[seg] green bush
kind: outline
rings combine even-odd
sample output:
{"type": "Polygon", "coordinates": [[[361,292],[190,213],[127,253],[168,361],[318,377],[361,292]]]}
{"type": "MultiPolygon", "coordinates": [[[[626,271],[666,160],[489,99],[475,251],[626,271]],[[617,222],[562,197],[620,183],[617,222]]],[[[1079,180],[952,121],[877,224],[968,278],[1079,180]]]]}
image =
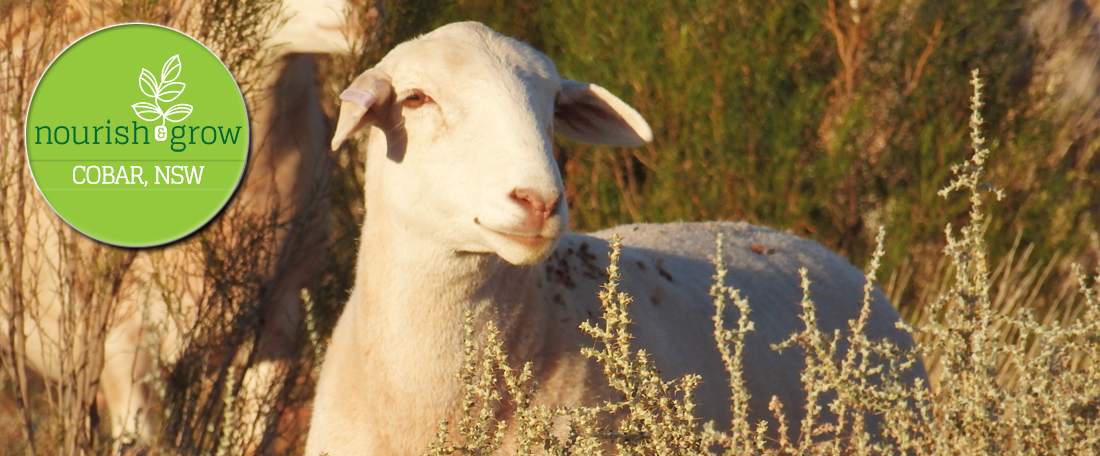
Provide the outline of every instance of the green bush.
{"type": "MultiPolygon", "coordinates": [[[[1016,235],[1042,259],[1062,255],[1056,269],[1068,277],[1070,262],[1095,262],[1100,256],[1095,213],[1100,165],[1096,88],[1082,96],[1071,94],[1070,81],[1059,80],[1066,52],[1090,62],[1098,11],[1081,8],[1050,20],[1068,1],[985,0],[960,2],[754,1],[673,0],[660,2],[589,1],[516,2],[508,8],[495,1],[457,0],[435,22],[476,19],[547,52],[564,77],[599,83],[637,108],[655,129],[655,143],[641,149],[617,149],[559,142],[556,150],[566,183],[573,228],[585,232],[629,222],[728,219],[763,224],[812,238],[864,265],[868,260],[877,226],[890,225],[892,241],[883,260],[891,294],[908,314],[922,305],[926,287],[937,281],[936,259],[943,246],[940,226],[962,221],[963,202],[940,199],[935,193],[950,176],[948,164],[962,160],[968,93],[957,81],[968,79],[971,67],[988,73],[987,131],[1003,159],[989,169],[991,178],[1004,183],[1006,198],[988,229],[1011,234],[991,240],[990,253],[997,258],[1010,254],[1016,235]],[[1048,39],[1041,39],[1037,17],[1065,25],[1047,29],[1048,39]]],[[[1048,283],[1045,292],[1063,284],[1048,283]]]]}

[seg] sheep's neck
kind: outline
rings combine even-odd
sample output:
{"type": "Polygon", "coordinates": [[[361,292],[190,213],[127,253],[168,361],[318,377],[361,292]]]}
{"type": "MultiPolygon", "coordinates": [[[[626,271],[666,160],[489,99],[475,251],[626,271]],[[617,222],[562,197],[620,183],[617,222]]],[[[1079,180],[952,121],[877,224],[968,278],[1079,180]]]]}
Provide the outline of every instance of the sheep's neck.
{"type": "Polygon", "coordinates": [[[381,370],[389,384],[378,386],[407,392],[438,391],[443,398],[452,397],[454,404],[419,404],[427,408],[456,404],[461,395],[460,386],[455,376],[461,363],[464,313],[471,312],[476,330],[491,320],[500,330],[510,359],[531,359],[543,348],[545,335],[545,310],[536,293],[541,277],[537,274],[538,268],[511,266],[496,256],[440,251],[422,247],[431,243],[401,238],[403,231],[380,226],[386,220],[371,221],[371,216],[382,216],[376,211],[369,213],[362,235],[353,309],[357,334],[369,358],[373,377],[381,370]]]}

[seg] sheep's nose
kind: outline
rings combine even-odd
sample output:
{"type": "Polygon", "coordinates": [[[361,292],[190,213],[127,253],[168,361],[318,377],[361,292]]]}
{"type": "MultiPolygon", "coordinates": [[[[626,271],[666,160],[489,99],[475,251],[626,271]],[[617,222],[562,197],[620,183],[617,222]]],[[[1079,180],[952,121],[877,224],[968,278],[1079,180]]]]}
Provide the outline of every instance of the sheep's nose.
{"type": "Polygon", "coordinates": [[[560,198],[560,195],[554,195],[551,201],[547,202],[547,199],[534,190],[526,188],[515,188],[511,194],[511,198],[518,204],[528,213],[529,223],[536,224],[540,227],[545,220],[553,213],[560,198]]]}

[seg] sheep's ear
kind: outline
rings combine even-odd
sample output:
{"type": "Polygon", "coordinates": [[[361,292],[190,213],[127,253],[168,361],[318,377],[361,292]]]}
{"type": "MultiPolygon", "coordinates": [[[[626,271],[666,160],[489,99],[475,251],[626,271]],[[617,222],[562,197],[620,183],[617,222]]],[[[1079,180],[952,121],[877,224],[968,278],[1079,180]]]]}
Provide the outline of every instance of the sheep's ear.
{"type": "Polygon", "coordinates": [[[593,84],[562,80],[562,91],[556,103],[554,113],[554,126],[556,131],[567,138],[588,143],[621,146],[641,146],[653,140],[651,127],[638,112],[602,87],[593,84]]]}
{"type": "Polygon", "coordinates": [[[388,104],[392,91],[390,79],[386,73],[377,69],[371,69],[360,75],[340,96],[341,104],[339,118],[331,145],[333,150],[337,150],[348,136],[364,126],[375,124],[383,117],[385,108],[388,104]]]}

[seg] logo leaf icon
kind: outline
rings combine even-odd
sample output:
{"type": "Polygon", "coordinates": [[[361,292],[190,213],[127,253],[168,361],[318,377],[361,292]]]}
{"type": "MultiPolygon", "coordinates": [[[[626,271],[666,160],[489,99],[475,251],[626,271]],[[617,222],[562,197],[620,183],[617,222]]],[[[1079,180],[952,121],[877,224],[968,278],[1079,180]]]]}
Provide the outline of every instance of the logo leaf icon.
{"type": "Polygon", "coordinates": [[[146,96],[155,98],[160,95],[160,88],[153,74],[149,71],[143,68],[139,77],[139,85],[141,90],[146,96]]]}
{"type": "Polygon", "coordinates": [[[194,108],[189,104],[178,104],[168,109],[163,115],[168,121],[175,122],[180,122],[189,116],[194,108]]]}
{"type": "Polygon", "coordinates": [[[154,121],[160,118],[163,114],[158,106],[154,104],[145,102],[140,102],[132,105],[136,115],[146,121],[154,121]]]}
{"type": "MultiPolygon", "coordinates": [[[[193,105],[183,103],[173,106],[165,111],[160,107],[158,102],[171,102],[178,98],[186,88],[186,84],[182,82],[175,82],[181,73],[182,65],[178,54],[169,58],[162,67],[159,84],[153,73],[142,67],[139,77],[139,87],[146,96],[154,98],[153,103],[141,102],[131,105],[136,115],[146,121],[154,121],[162,118],[162,125],[157,127],[159,136],[164,128],[164,121],[179,122],[187,118],[193,111],[193,105]]],[[[157,140],[162,141],[162,137],[157,140]]]]}
{"type": "MultiPolygon", "coordinates": [[[[178,53],[172,57],[166,62],[162,68],[161,77],[161,82],[163,83],[172,82],[176,80],[180,74],[181,70],[181,64],[178,53]]],[[[171,101],[169,100],[161,100],[164,101],[171,101]]]]}
{"type": "Polygon", "coordinates": [[[166,102],[170,102],[178,98],[185,88],[185,83],[179,82],[170,82],[162,85],[160,94],[156,97],[159,101],[166,102]]]}

